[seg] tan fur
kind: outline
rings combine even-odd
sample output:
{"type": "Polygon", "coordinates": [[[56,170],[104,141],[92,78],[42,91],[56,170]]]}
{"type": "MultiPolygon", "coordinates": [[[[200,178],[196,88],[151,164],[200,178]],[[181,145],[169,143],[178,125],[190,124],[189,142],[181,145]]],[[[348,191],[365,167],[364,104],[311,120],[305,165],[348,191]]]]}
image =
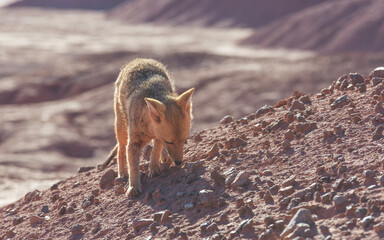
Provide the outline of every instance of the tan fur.
{"type": "Polygon", "coordinates": [[[153,139],[153,148],[150,159],[149,170],[149,176],[152,177],[160,173],[160,160],[163,147],[167,150],[170,158],[177,164],[181,164],[183,157],[183,145],[189,134],[191,122],[191,98],[194,91],[193,88],[178,96],[175,92],[174,85],[165,67],[160,63],[151,59],[136,59],[123,67],[116,82],[114,98],[115,120],[115,132],[118,143],[116,148],[113,150],[108,158],[101,167],[104,168],[117,152],[118,166],[118,172],[120,177],[129,177],[129,188],[127,192],[128,195],[135,195],[141,192],[141,188],[139,170],[139,161],[141,156],[142,148],[153,139]]]}

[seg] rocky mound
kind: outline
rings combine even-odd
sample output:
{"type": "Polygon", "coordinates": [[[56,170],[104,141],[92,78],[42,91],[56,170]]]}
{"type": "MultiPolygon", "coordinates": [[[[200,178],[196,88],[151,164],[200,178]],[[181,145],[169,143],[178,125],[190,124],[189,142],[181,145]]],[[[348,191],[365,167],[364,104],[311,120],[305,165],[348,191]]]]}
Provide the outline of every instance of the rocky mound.
{"type": "Polygon", "coordinates": [[[131,22],[148,22],[162,24],[184,25],[207,26],[230,27],[258,27],[274,20],[319,3],[325,0],[313,0],[307,1],[295,0],[291,1],[277,0],[265,0],[261,1],[245,0],[241,1],[227,0],[206,0],[202,1],[190,0],[183,1],[173,0],[163,0],[154,2],[150,0],[130,0],[120,5],[110,12],[111,17],[125,20],[131,22]]]}
{"type": "Polygon", "coordinates": [[[280,101],[274,106],[265,106],[248,116],[235,121],[230,116],[224,117],[219,127],[195,133],[189,138],[185,148],[185,162],[180,169],[164,165],[162,176],[150,179],[146,177],[148,163],[145,159],[141,165],[144,192],[136,198],[127,198],[124,194],[125,188],[123,180],[116,177],[116,163],[101,173],[92,167],[79,169],[79,174],[55,184],[48,190],[30,192],[22,199],[0,209],[0,238],[35,239],[91,239],[146,238],[150,236],[161,238],[195,239],[199,238],[222,239],[243,238],[258,239],[292,239],[297,236],[315,238],[347,238],[351,236],[369,239],[384,238],[383,223],[384,199],[382,192],[384,186],[383,159],[384,67],[375,70],[368,77],[353,73],[341,77],[319,93],[309,96],[297,91],[292,97],[280,101]]]}
{"type": "Polygon", "coordinates": [[[41,7],[46,8],[69,9],[77,9],[98,10],[105,10],[110,9],[121,3],[126,0],[80,0],[82,1],[74,0],[20,0],[22,1],[17,1],[8,5],[8,7],[41,7]]]}
{"type": "Polygon", "coordinates": [[[328,53],[343,52],[384,52],[384,46],[383,42],[384,34],[384,16],[381,10],[384,6],[384,2],[380,0],[342,0],[338,1],[329,1],[306,9],[284,18],[282,18],[258,30],[251,36],[243,41],[247,44],[254,44],[264,47],[275,47],[301,49],[309,49],[328,53]]]}

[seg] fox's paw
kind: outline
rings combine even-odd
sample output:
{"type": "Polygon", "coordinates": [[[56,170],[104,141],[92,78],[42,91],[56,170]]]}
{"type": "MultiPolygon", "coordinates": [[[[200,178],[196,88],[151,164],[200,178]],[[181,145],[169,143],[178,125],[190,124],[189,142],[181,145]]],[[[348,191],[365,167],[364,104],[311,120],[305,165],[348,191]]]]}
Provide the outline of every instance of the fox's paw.
{"type": "Polygon", "coordinates": [[[161,175],[161,171],[159,166],[155,166],[157,167],[150,167],[149,172],[148,174],[149,178],[153,178],[154,177],[159,176],[161,175]]]}
{"type": "Polygon", "coordinates": [[[141,192],[141,188],[140,186],[134,187],[135,186],[130,186],[126,192],[126,196],[132,197],[135,196],[139,195],[141,192]]]}

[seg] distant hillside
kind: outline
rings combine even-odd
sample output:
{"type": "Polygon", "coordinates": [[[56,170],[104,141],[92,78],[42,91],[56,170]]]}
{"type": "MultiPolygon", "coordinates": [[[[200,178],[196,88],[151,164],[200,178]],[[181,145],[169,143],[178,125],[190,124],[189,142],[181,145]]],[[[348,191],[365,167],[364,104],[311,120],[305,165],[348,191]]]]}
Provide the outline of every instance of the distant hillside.
{"type": "Polygon", "coordinates": [[[47,8],[70,9],[78,9],[99,10],[103,10],[110,9],[121,3],[126,0],[22,0],[12,3],[7,7],[42,7],[47,8]]]}
{"type": "Polygon", "coordinates": [[[243,42],[246,44],[254,44],[263,47],[276,47],[315,50],[328,53],[352,51],[373,52],[384,52],[384,1],[380,0],[340,0],[338,1],[330,1],[308,8],[293,15],[288,16],[258,30],[250,37],[243,42]]]}
{"type": "Polygon", "coordinates": [[[182,1],[176,0],[160,0],[156,1],[146,0],[130,0],[120,5],[110,12],[111,17],[125,20],[131,22],[149,22],[163,24],[170,24],[179,25],[181,24],[203,26],[234,27],[258,27],[271,22],[277,19],[319,3],[325,2],[327,0],[258,0],[260,1],[248,0],[237,1],[235,0],[186,0],[182,1]]]}

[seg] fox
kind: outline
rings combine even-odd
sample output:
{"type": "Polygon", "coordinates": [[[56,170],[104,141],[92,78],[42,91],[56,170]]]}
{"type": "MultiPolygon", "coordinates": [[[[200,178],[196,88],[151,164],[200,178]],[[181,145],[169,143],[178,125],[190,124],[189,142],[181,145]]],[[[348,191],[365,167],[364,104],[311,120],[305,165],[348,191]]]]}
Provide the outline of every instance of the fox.
{"type": "Polygon", "coordinates": [[[150,157],[148,176],[151,178],[161,174],[160,165],[165,156],[162,149],[165,149],[166,154],[174,165],[181,165],[183,160],[183,146],[190,134],[192,115],[192,98],[195,88],[192,88],[179,95],[175,92],[174,81],[163,64],[153,59],[138,58],[123,66],[115,83],[114,102],[115,123],[114,127],[117,144],[110,153],[105,161],[99,168],[101,170],[105,168],[113,158],[117,155],[118,170],[118,176],[129,180],[129,186],[126,192],[126,196],[135,196],[141,193],[141,188],[139,167],[139,163],[143,148],[152,141],[153,148],[150,157]]]}

